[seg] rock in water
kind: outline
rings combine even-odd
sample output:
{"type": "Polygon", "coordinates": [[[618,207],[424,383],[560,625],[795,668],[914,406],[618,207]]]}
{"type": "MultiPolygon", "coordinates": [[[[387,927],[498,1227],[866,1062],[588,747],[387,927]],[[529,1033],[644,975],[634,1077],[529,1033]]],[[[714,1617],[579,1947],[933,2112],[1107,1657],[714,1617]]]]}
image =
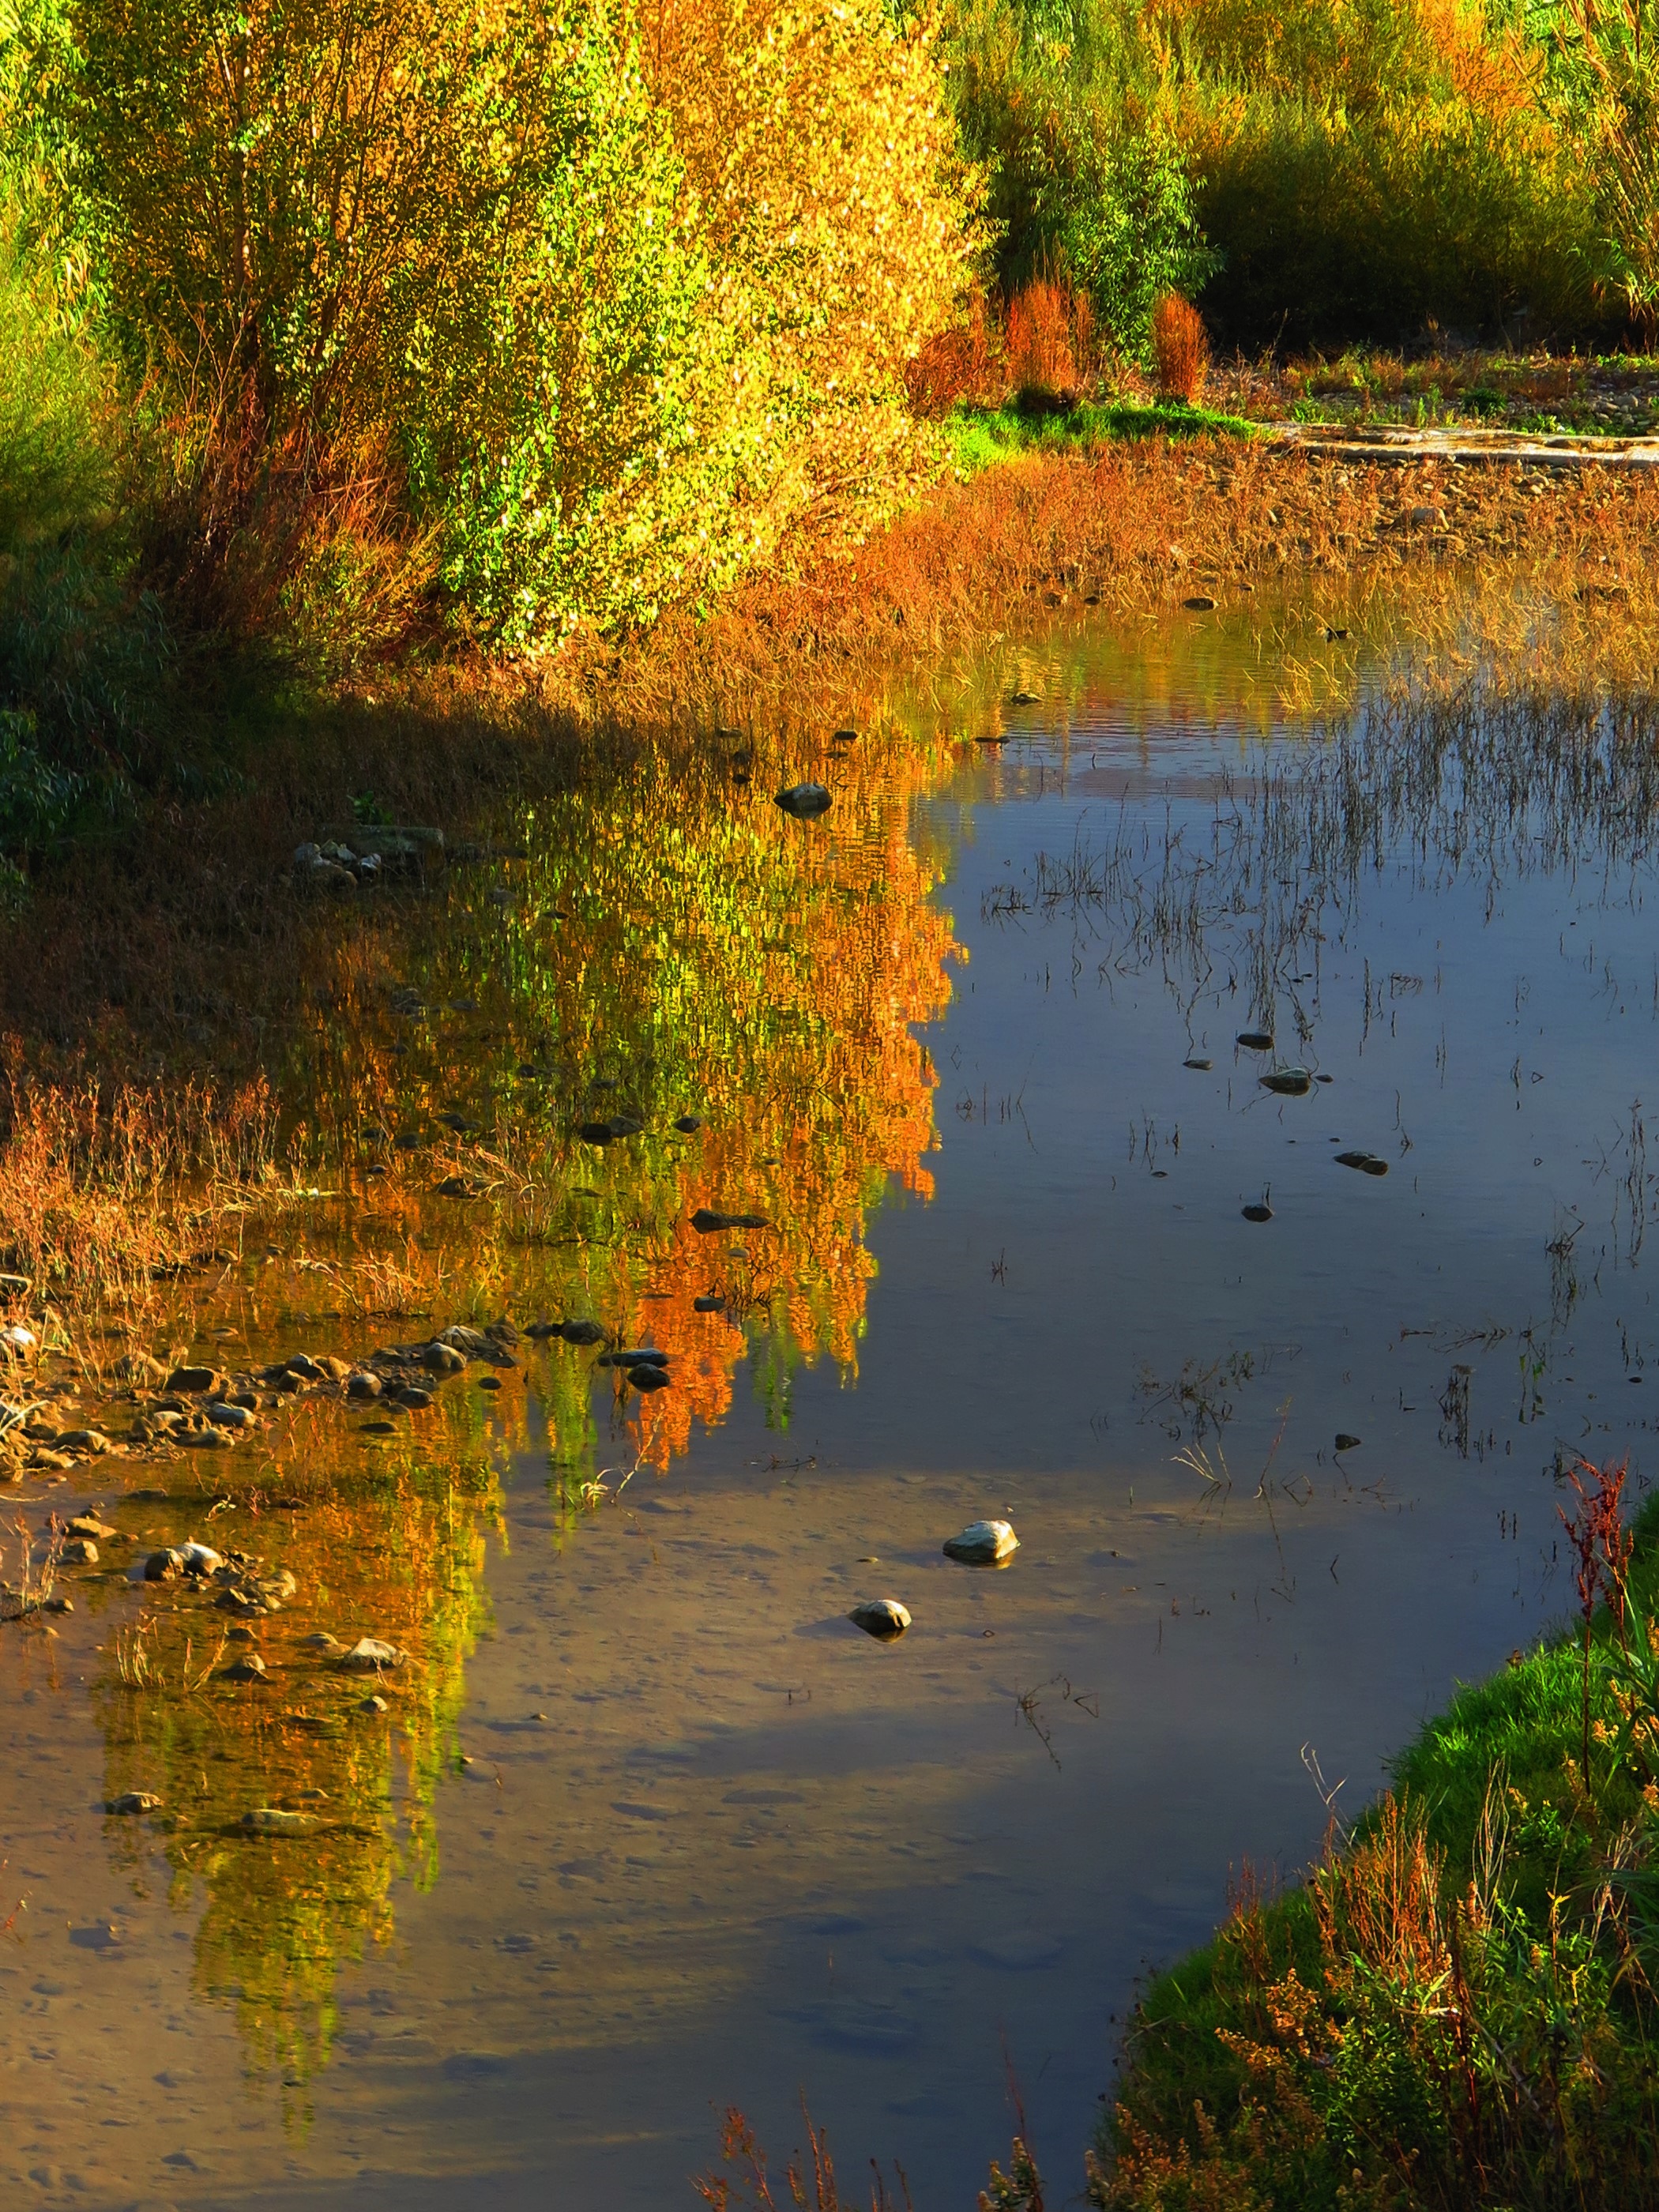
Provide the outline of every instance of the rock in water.
{"type": "Polygon", "coordinates": [[[1241,1209],[1243,1218],[1250,1222],[1259,1224],[1269,1221],[1273,1218],[1271,1207],[1264,1203],[1248,1204],[1241,1209]]]}
{"type": "Polygon", "coordinates": [[[399,1669],[407,1663],[407,1654],[398,1648],[380,1640],[364,1637],[338,1658],[337,1664],[344,1670],[356,1672],[380,1672],[399,1669]]]}
{"type": "Polygon", "coordinates": [[[353,1374],[348,1378],[345,1387],[346,1396],[351,1401],[369,1401],[380,1398],[383,1394],[383,1384],[380,1376],[371,1370],[364,1370],[353,1374]]]}
{"type": "Polygon", "coordinates": [[[773,1225],[769,1218],[752,1212],[737,1213],[701,1206],[691,1216],[691,1225],[700,1235],[737,1229],[749,1230],[769,1228],[773,1225]]]}
{"type": "Polygon", "coordinates": [[[672,1379],[665,1367],[650,1362],[641,1362],[627,1369],[627,1381],[635,1389],[644,1394],[670,1387],[672,1379]]]}
{"type": "Polygon", "coordinates": [[[64,1565],[96,1565],[100,1557],[96,1543],[88,1538],[71,1538],[64,1544],[60,1556],[64,1565]]]}
{"type": "Polygon", "coordinates": [[[1334,1438],[1334,1448],[1339,1452],[1346,1452],[1359,1447],[1362,1439],[1349,1432],[1338,1432],[1334,1438]]]}
{"type": "Polygon", "coordinates": [[[1389,1171],[1389,1163],[1372,1153],[1361,1150],[1341,1152],[1334,1156],[1337,1164],[1374,1176],[1386,1176],[1389,1171]]]}
{"type": "Polygon", "coordinates": [[[168,1376],[165,1386],[167,1391],[188,1394],[216,1394],[228,1385],[228,1379],[209,1365],[188,1365],[175,1368],[168,1376]]]}
{"type": "Polygon", "coordinates": [[[266,1679],[267,1672],[265,1662],[257,1652],[252,1652],[220,1669],[221,1679],[239,1682],[261,1681],[266,1679]]]}
{"type": "Polygon", "coordinates": [[[689,1113],[677,1118],[673,1124],[674,1129],[686,1134],[695,1133],[703,1127],[702,1116],[689,1113]]]}
{"type": "Polygon", "coordinates": [[[317,1826],[316,1816],[307,1814],[273,1808],[259,1808],[246,1813],[240,1824],[243,1829],[250,1832],[274,1836],[302,1837],[310,1835],[317,1826]]]}
{"type": "Polygon", "coordinates": [[[1184,599],[1182,604],[1184,610],[1193,611],[1212,611],[1217,604],[1214,598],[1206,594],[1194,594],[1184,599]]]}
{"type": "Polygon", "coordinates": [[[1200,1072],[1207,1072],[1212,1068],[1212,1063],[1209,1058],[1200,1057],[1193,1057],[1186,1060],[1182,1064],[1188,1069],[1200,1072]]]}
{"type": "Polygon", "coordinates": [[[943,1545],[945,1555],[961,1562],[977,1565],[994,1565],[1010,1557],[1018,1547],[1018,1540],[1010,1523],[1003,1520],[984,1519],[973,1522],[943,1545]]]}
{"type": "Polygon", "coordinates": [[[567,1344],[577,1347],[586,1347],[605,1342],[606,1332],[600,1324],[586,1318],[564,1321],[557,1332],[567,1344]]]}
{"type": "Polygon", "coordinates": [[[122,1792],[106,1802],[105,1809],[108,1814],[121,1816],[138,1815],[146,1814],[161,1807],[162,1801],[159,1796],[142,1790],[122,1792]]]}
{"type": "Polygon", "coordinates": [[[1290,1097],[1307,1096],[1312,1089],[1313,1079],[1310,1071],[1295,1066],[1273,1071],[1259,1079],[1261,1085],[1277,1095],[1290,1097]]]}
{"type": "Polygon", "coordinates": [[[831,793],[824,785],[812,781],[804,781],[780,792],[776,796],[776,804],[785,811],[799,819],[822,815],[829,810],[832,803],[831,793]]]}
{"type": "Polygon", "coordinates": [[[179,1574],[184,1564],[181,1553],[169,1548],[150,1553],[144,1561],[141,1578],[152,1583],[170,1579],[179,1574]]]}
{"type": "Polygon", "coordinates": [[[860,1602],[848,1612],[848,1618],[868,1634],[881,1640],[892,1640],[902,1635],[912,1624],[912,1616],[902,1604],[890,1597],[860,1602]]]}
{"type": "Polygon", "coordinates": [[[1264,1030],[1248,1030],[1237,1034],[1236,1040],[1237,1045],[1249,1050],[1270,1052],[1273,1049],[1274,1039],[1271,1033],[1264,1030]]]}

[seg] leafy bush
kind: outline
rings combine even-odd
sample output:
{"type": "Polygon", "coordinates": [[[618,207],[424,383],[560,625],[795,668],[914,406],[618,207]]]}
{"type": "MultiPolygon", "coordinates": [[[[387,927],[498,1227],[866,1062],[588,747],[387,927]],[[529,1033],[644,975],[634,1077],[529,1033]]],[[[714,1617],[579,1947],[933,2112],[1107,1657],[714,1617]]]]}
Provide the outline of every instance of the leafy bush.
{"type": "Polygon", "coordinates": [[[343,572],[358,594],[375,589],[376,560],[352,568],[337,531],[310,551],[319,521],[357,486],[347,461],[368,453],[375,481],[395,478],[409,545],[435,528],[441,577],[468,623],[502,643],[545,642],[577,625],[648,620],[665,599],[714,589],[795,528],[854,530],[932,459],[902,402],[902,369],[963,293],[974,251],[972,181],[957,162],[931,39],[894,25],[878,0],[682,7],[669,0],[528,0],[455,10],[435,0],[72,0],[82,64],[70,101],[102,276],[133,372],[156,359],[171,392],[196,396],[195,475],[222,481],[217,440],[252,436],[252,489],[234,500],[228,535],[284,536],[295,552],[272,588],[284,607],[325,608],[343,572]]]}
{"type": "Polygon", "coordinates": [[[1060,273],[1086,290],[1105,328],[1126,354],[1148,356],[1152,303],[1164,291],[1194,292],[1218,265],[1199,229],[1191,172],[1172,132],[1154,56],[1127,1],[959,0],[951,27],[953,81],[965,146],[989,169],[1001,283],[1011,295],[1033,279],[1060,273]]]}

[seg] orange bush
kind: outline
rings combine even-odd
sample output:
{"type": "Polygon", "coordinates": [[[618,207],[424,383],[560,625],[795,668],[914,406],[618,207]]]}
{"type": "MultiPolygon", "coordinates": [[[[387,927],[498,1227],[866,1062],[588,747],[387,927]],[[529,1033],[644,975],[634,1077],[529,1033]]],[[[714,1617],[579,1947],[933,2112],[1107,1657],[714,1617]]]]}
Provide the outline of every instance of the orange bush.
{"type": "Polygon", "coordinates": [[[1006,355],[1009,380],[1014,390],[1070,401],[1079,396],[1092,350],[1095,317],[1086,299],[1066,285],[1046,278],[1027,284],[1009,304],[1006,329],[1006,355]]]}
{"type": "Polygon", "coordinates": [[[1160,395],[1194,405],[1202,392],[1209,368],[1209,346],[1202,318],[1194,307],[1176,293],[1163,295],[1152,308],[1152,333],[1160,395]]]}

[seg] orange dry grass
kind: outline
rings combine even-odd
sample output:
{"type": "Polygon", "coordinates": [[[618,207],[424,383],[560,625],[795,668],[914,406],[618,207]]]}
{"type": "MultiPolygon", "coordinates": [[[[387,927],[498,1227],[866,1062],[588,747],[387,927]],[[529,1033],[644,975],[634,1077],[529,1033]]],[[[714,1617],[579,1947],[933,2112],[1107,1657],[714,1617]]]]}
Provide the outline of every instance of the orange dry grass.
{"type": "Polygon", "coordinates": [[[1152,332],[1159,392],[1164,397],[1194,405],[1203,390],[1209,366],[1209,347],[1203,321],[1197,310],[1176,293],[1160,296],[1152,311],[1152,332]]]}
{"type": "Polygon", "coordinates": [[[274,1120],[273,1104],[263,1083],[248,1085],[228,1097],[187,1081],[167,1091],[118,1090],[107,1102],[95,1085],[61,1090],[30,1085],[17,1100],[13,1128],[0,1152],[0,1221],[7,1241],[0,1257],[6,1273],[27,1280],[31,1300],[100,1301],[140,1308],[153,1299],[155,1284],[169,1279],[195,1257],[203,1235],[204,1192],[234,1192],[269,1159],[274,1120]]]}
{"type": "Polygon", "coordinates": [[[961,402],[999,405],[1006,393],[1003,337],[981,299],[975,299],[965,320],[931,337],[903,369],[908,405],[916,416],[927,421],[943,416],[961,402]]]}
{"type": "Polygon", "coordinates": [[[1092,311],[1086,298],[1065,284],[1038,279],[1026,285],[1010,303],[1006,319],[1006,346],[1009,380],[1015,391],[1068,402],[1077,398],[1087,376],[1093,347],[1094,325],[1092,311]]]}

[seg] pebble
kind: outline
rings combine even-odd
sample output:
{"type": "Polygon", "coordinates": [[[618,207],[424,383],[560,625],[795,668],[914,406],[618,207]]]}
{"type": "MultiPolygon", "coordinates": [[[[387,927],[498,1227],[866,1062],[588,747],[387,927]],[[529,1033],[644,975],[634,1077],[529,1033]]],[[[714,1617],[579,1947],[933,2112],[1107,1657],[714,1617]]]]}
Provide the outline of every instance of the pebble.
{"type": "Polygon", "coordinates": [[[211,1402],[204,1409],[205,1419],[217,1426],[235,1431],[258,1426],[252,1411],[245,1407],[225,1401],[211,1402]]]}
{"type": "Polygon", "coordinates": [[[688,1113],[677,1118],[672,1126],[678,1132],[687,1134],[694,1133],[702,1129],[704,1125],[702,1117],[695,1114],[688,1113]]]}
{"type": "Polygon", "coordinates": [[[765,1229],[773,1225],[769,1218],[754,1213],[734,1213],[703,1207],[696,1210],[691,1217],[691,1225],[700,1235],[736,1229],[765,1229]]]}
{"type": "Polygon", "coordinates": [[[1361,1442],[1360,1438],[1348,1432],[1337,1432],[1334,1440],[1334,1449],[1340,1452],[1345,1452],[1358,1447],[1361,1442]]]}
{"type": "Polygon", "coordinates": [[[1010,1557],[1018,1547],[1018,1540],[1009,1522],[994,1519],[977,1520],[944,1544],[945,1555],[961,1562],[979,1565],[996,1564],[1010,1557]]]}
{"type": "Polygon", "coordinates": [[[100,1557],[97,1544],[88,1538],[72,1538],[64,1544],[60,1555],[61,1561],[66,1565],[92,1565],[97,1564],[100,1557]]]}
{"type": "Polygon", "coordinates": [[[108,1814],[121,1816],[141,1815],[160,1808],[163,1802],[158,1795],[141,1790],[122,1792],[106,1802],[105,1809],[108,1814]]]}
{"type": "Polygon", "coordinates": [[[251,1651],[246,1656],[233,1661],[220,1670],[221,1679],[240,1682],[261,1681],[266,1679],[268,1671],[263,1657],[256,1651],[251,1651]]]}
{"type": "Polygon", "coordinates": [[[240,1826],[247,1832],[266,1835],[299,1837],[312,1834],[317,1825],[316,1815],[280,1808],[258,1808],[244,1814],[240,1826]]]}
{"type": "Polygon", "coordinates": [[[912,1624],[912,1616],[902,1603],[890,1598],[861,1601],[851,1608],[847,1617],[868,1634],[883,1640],[891,1640],[903,1634],[912,1624]]]}
{"type": "Polygon", "coordinates": [[[180,1392],[187,1395],[216,1394],[227,1386],[228,1379],[214,1368],[204,1365],[187,1365],[175,1368],[167,1376],[165,1387],[168,1392],[180,1392]]]}
{"type": "Polygon", "coordinates": [[[108,1540],[118,1538],[119,1532],[113,1527],[102,1522],[94,1513],[71,1518],[66,1525],[69,1536],[86,1538],[96,1540],[108,1540]]]}
{"type": "Polygon", "coordinates": [[[1195,1057],[1186,1059],[1182,1065],[1188,1069],[1200,1072],[1207,1072],[1212,1067],[1212,1062],[1209,1058],[1195,1057]]]}
{"type": "Polygon", "coordinates": [[[1241,1209],[1243,1218],[1253,1223],[1266,1223],[1273,1218],[1272,1208],[1264,1203],[1248,1204],[1241,1209]]]}
{"type": "Polygon", "coordinates": [[[380,1377],[371,1370],[361,1370],[349,1376],[345,1384],[345,1393],[348,1399],[354,1401],[368,1401],[378,1399],[383,1395],[383,1384],[380,1377]]]}
{"type": "Polygon", "coordinates": [[[420,1364],[429,1372],[447,1376],[461,1371],[466,1364],[464,1357],[449,1345],[435,1341],[421,1348],[418,1356],[420,1364]]]}
{"type": "Polygon", "coordinates": [[[1337,1164],[1374,1176],[1383,1176],[1389,1173],[1389,1163],[1374,1154],[1362,1149],[1340,1152],[1333,1156],[1337,1164]]]}
{"type": "Polygon", "coordinates": [[[1205,594],[1194,594],[1183,599],[1182,605],[1184,609],[1192,611],[1206,611],[1213,610],[1217,604],[1213,597],[1205,594]]]}
{"type": "Polygon", "coordinates": [[[1310,1092],[1314,1079],[1309,1071],[1296,1066],[1272,1071],[1259,1079],[1261,1085],[1276,1095],[1292,1097],[1306,1096],[1310,1092]]]}
{"type": "Polygon", "coordinates": [[[776,794],[776,803],[782,811],[799,819],[822,815],[829,810],[832,803],[832,797],[829,788],[821,783],[808,781],[789,787],[776,794]]]}
{"type": "Polygon", "coordinates": [[[1248,1030],[1237,1034],[1236,1043],[1242,1048],[1255,1051],[1273,1051],[1275,1039],[1271,1033],[1261,1030],[1248,1030]]]}

